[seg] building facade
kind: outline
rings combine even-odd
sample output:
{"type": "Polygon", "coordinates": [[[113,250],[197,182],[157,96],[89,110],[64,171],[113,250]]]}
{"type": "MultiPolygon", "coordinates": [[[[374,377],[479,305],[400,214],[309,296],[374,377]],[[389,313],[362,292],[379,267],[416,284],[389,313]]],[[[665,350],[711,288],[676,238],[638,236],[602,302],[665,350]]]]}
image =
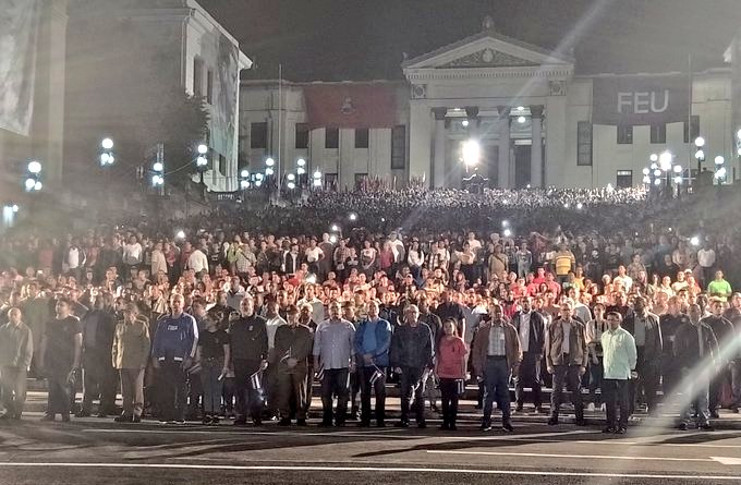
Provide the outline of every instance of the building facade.
{"type": "Polygon", "coordinates": [[[268,157],[277,160],[282,173],[290,173],[300,157],[346,189],[366,175],[403,182],[417,180],[434,187],[461,187],[461,181],[475,172],[489,179],[489,186],[502,188],[635,186],[641,184],[652,154],[671,152],[673,165],[681,165],[684,184],[698,174],[693,143],[697,136],[705,137],[705,158],[698,170],[714,170],[715,156],[725,157],[729,181],[739,176],[733,115],[732,68],[723,68],[691,74],[686,73],[575,75],[577,61],[567,53],[552,52],[500,35],[488,21],[480,33],[403,62],[404,81],[372,83],[395,94],[395,102],[385,106],[386,116],[364,110],[364,93],[352,91],[370,83],[292,83],[288,81],[242,81],[240,115],[240,167],[260,171],[268,157]],[[462,145],[472,139],[480,149],[476,160],[464,164],[462,145]],[[336,95],[316,96],[317,89],[334,90],[336,95]]]}
{"type": "MultiPolygon", "coordinates": [[[[150,154],[161,140],[149,140],[146,133],[141,133],[141,118],[146,117],[147,107],[141,107],[141,100],[155,97],[156,93],[180,91],[203,98],[208,117],[208,130],[204,140],[192,140],[193,152],[192,162],[195,170],[195,146],[205,142],[209,147],[209,163],[202,179],[209,190],[220,192],[237,190],[239,181],[237,171],[239,120],[239,88],[240,70],[251,68],[252,62],[240,49],[238,41],[221,26],[196,0],[118,0],[101,3],[97,0],[74,0],[68,36],[66,139],[65,159],[72,165],[77,173],[89,171],[95,166],[101,136],[107,135],[114,139],[121,150],[139,143],[144,135],[148,146],[135,153],[125,153],[128,166],[143,166],[145,172],[151,169],[152,162],[150,154]],[[127,110],[133,102],[138,102],[137,109],[127,110]]],[[[164,144],[165,175],[173,152],[164,144]]],[[[195,175],[193,180],[200,181],[200,176],[195,175]]]]}

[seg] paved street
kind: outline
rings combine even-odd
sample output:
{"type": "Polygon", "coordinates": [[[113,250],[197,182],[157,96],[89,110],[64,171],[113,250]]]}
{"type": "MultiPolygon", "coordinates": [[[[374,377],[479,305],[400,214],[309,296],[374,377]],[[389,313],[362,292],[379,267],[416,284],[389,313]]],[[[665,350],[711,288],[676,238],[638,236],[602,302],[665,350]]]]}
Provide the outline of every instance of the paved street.
{"type": "MultiPolygon", "coordinates": [[[[243,483],[265,484],[302,483],[342,484],[349,483],[523,483],[655,484],[664,483],[741,483],[741,431],[728,425],[712,433],[683,432],[646,424],[632,426],[626,436],[602,435],[598,423],[581,429],[567,423],[551,428],[532,416],[515,418],[516,434],[505,434],[499,430],[486,434],[478,432],[474,414],[467,414],[456,433],[437,431],[438,422],[433,419],[428,429],[357,429],[353,422],[344,428],[325,430],[312,426],[305,428],[280,428],[271,422],[260,428],[235,428],[226,424],[216,428],[198,425],[162,426],[150,422],[139,425],[118,425],[107,420],[92,418],[74,420],[71,424],[37,422],[40,414],[32,412],[22,424],[0,426],[0,484],[34,484],[243,483]]],[[[733,425],[735,415],[727,415],[726,424],[733,425]]]]}

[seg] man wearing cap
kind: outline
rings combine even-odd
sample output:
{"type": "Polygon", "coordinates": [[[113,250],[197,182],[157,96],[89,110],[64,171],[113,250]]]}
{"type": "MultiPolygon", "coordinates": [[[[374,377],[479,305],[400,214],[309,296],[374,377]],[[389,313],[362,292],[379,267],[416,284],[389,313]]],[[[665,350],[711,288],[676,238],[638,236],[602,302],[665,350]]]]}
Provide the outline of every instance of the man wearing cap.
{"type": "Polygon", "coordinates": [[[296,424],[300,426],[306,426],[306,402],[307,398],[306,385],[307,368],[313,345],[313,337],[311,329],[307,326],[300,323],[299,310],[295,305],[289,305],[286,311],[287,324],[279,326],[276,330],[274,344],[269,360],[276,380],[277,402],[280,414],[279,426],[287,426],[291,424],[291,399],[295,401],[296,417],[296,424]]]}

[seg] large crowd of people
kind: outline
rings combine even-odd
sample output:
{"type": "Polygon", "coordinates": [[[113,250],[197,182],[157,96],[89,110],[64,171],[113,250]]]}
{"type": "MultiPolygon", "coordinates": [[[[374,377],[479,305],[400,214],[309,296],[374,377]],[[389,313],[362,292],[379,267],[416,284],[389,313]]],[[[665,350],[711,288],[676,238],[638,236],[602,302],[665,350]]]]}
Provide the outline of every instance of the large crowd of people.
{"type": "Polygon", "coordinates": [[[585,410],[606,409],[606,432],[625,433],[630,414],[682,411],[677,427],[711,429],[721,407],[737,412],[741,401],[741,295],[732,291],[741,281],[735,262],[739,252],[737,228],[714,219],[697,217],[698,200],[651,201],[638,189],[486,191],[482,194],[412,188],[344,193],[318,192],[299,204],[248,211],[231,206],[182,220],[137,220],[65,234],[46,234],[42,231],[7,233],[0,241],[0,377],[5,420],[21,419],[28,374],[48,381],[48,408],[44,419],[115,415],[116,422],[138,422],[149,415],[167,424],[198,420],[211,425],[229,417],[236,426],[275,418],[280,425],[308,424],[314,384],[319,383],[323,412],[316,419],[321,426],[341,426],[354,419],[361,426],[386,426],[386,381],[398,383],[401,401],[400,427],[426,426],[426,417],[440,408],[443,429],[456,430],[459,399],[469,383],[477,384],[482,430],[491,430],[494,402],[501,413],[501,428],[512,432],[512,413],[525,412],[525,400],[532,400],[533,412],[549,412],[549,424],[558,425],[563,399],[571,399],[577,426],[585,423],[585,410]],[[552,388],[549,408],[543,408],[542,387],[552,388]],[[123,410],[115,408],[118,389],[123,397],[123,410]],[[75,402],[75,388],[83,388],[82,402],[75,402]],[[515,387],[515,402],[510,404],[510,386],[515,387]]]}

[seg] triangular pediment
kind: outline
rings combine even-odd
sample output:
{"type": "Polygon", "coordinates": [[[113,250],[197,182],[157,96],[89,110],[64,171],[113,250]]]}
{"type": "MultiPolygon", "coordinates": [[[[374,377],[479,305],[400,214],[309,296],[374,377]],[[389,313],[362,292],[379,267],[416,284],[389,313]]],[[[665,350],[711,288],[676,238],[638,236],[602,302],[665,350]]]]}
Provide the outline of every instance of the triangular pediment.
{"type": "Polygon", "coordinates": [[[568,56],[559,55],[520,41],[506,37],[491,31],[485,31],[455,43],[406,61],[403,65],[404,70],[433,69],[494,68],[521,67],[527,67],[544,65],[557,66],[573,65],[573,60],[568,56]]]}

